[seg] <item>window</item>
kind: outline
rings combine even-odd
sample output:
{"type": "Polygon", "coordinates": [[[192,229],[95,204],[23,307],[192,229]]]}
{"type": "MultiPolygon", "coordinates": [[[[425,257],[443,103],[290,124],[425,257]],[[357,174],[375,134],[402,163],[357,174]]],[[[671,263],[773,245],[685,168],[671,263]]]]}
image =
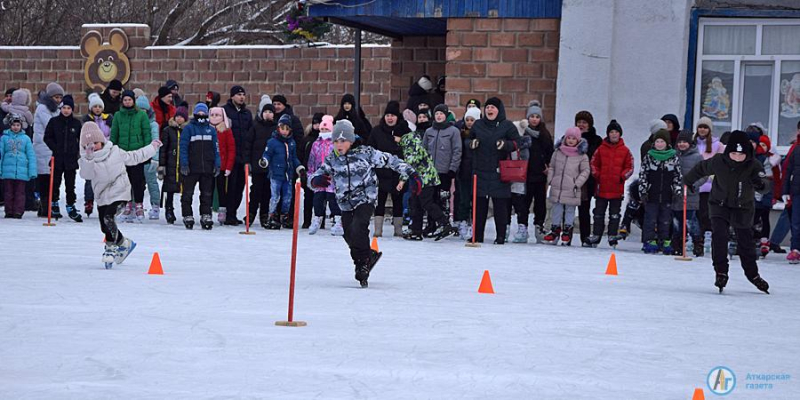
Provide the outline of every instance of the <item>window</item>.
{"type": "Polygon", "coordinates": [[[705,115],[714,121],[714,133],[719,136],[725,131],[745,128],[752,123],[759,122],[764,125],[778,151],[786,151],[797,135],[797,124],[800,119],[800,19],[726,19],[705,18],[700,20],[696,69],[694,122],[705,115]]]}

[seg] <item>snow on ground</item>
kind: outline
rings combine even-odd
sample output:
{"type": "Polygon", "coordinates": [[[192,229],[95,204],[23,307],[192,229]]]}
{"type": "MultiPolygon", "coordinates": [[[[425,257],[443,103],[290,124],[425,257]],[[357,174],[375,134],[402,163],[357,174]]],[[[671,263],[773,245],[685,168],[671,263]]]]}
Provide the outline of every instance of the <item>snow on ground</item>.
{"type": "Polygon", "coordinates": [[[484,246],[478,249],[465,248],[460,240],[409,242],[386,237],[379,242],[384,255],[370,279],[370,289],[359,289],[344,241],[322,230],[317,236],[300,234],[295,318],[309,323],[305,328],[276,327],[273,322],[286,319],[291,233],[257,230],[257,236],[238,235],[240,228],[218,227],[208,232],[147,221],[143,225],[123,224],[122,231],[140,244],[125,264],[106,271],[101,265],[102,237],[95,216],[80,225],[63,219],[54,227],[43,227],[32,212],[22,220],[0,220],[4,261],[0,273],[0,398],[50,399],[167,398],[438,398],[639,399],[689,399],[695,387],[705,388],[707,400],[715,397],[704,385],[710,369],[722,365],[737,373],[738,383],[729,399],[797,399],[800,387],[795,377],[768,390],[747,390],[746,373],[800,374],[798,352],[800,271],[773,254],[762,263],[762,274],[771,284],[773,295],[763,295],[746,281],[736,260],[725,295],[717,294],[709,258],[687,262],[638,253],[636,241],[624,242],[616,254],[620,276],[603,275],[611,250],[527,245],[484,246]],[[490,270],[496,295],[476,293],[484,269],[490,270]],[[146,275],[152,254],[159,251],[166,275],[146,275]]]}

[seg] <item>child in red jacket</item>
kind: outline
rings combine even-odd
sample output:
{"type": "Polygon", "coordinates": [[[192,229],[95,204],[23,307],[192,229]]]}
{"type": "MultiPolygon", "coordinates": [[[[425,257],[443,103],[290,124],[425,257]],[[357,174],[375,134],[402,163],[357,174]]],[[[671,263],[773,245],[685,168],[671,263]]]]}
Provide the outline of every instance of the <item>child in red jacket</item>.
{"type": "Polygon", "coordinates": [[[591,172],[596,181],[596,200],[593,212],[594,219],[593,232],[584,243],[584,247],[597,247],[602,238],[605,222],[606,209],[609,209],[608,239],[610,246],[615,247],[620,239],[618,233],[621,215],[620,216],[621,203],[624,196],[625,182],[633,174],[633,155],[622,139],[622,127],[616,120],[612,120],[607,127],[607,136],[598,148],[591,160],[591,172]]]}
{"type": "Polygon", "coordinates": [[[219,107],[210,108],[209,117],[210,124],[216,128],[218,133],[219,150],[221,161],[220,173],[224,176],[216,176],[216,184],[219,208],[218,215],[218,221],[221,225],[226,224],[227,210],[227,204],[231,201],[232,193],[228,194],[228,179],[233,168],[236,154],[235,142],[229,122],[223,108],[219,107]]]}

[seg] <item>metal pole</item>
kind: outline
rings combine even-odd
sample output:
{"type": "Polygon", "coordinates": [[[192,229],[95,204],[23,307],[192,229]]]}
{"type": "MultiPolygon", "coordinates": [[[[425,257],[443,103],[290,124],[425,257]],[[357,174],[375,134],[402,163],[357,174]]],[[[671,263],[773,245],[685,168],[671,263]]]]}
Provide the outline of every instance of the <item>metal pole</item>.
{"type": "Polygon", "coordinates": [[[360,104],[361,82],[361,70],[362,66],[361,59],[361,46],[362,32],[360,29],[356,31],[355,39],[354,52],[354,87],[353,94],[355,98],[355,106],[356,115],[358,115],[360,104]]]}

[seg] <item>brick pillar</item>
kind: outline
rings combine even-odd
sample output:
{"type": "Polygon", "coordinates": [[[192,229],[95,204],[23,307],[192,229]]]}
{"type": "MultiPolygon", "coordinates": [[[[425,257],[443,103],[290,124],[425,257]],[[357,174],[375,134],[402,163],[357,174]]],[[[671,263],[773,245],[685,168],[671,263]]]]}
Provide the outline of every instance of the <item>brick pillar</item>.
{"type": "Polygon", "coordinates": [[[400,101],[403,109],[408,97],[408,91],[411,85],[423,75],[430,76],[434,86],[439,77],[445,75],[445,37],[424,37],[417,36],[413,37],[405,37],[399,40],[393,40],[391,48],[391,99],[400,101]]]}
{"type": "Polygon", "coordinates": [[[538,99],[542,104],[545,121],[553,125],[555,113],[559,39],[559,19],[493,19],[453,18],[448,20],[448,28],[446,57],[447,93],[446,102],[452,108],[463,111],[463,105],[469,98],[476,98],[484,102],[488,97],[497,96],[504,102],[508,118],[514,120],[523,119],[529,100],[538,99]]]}

